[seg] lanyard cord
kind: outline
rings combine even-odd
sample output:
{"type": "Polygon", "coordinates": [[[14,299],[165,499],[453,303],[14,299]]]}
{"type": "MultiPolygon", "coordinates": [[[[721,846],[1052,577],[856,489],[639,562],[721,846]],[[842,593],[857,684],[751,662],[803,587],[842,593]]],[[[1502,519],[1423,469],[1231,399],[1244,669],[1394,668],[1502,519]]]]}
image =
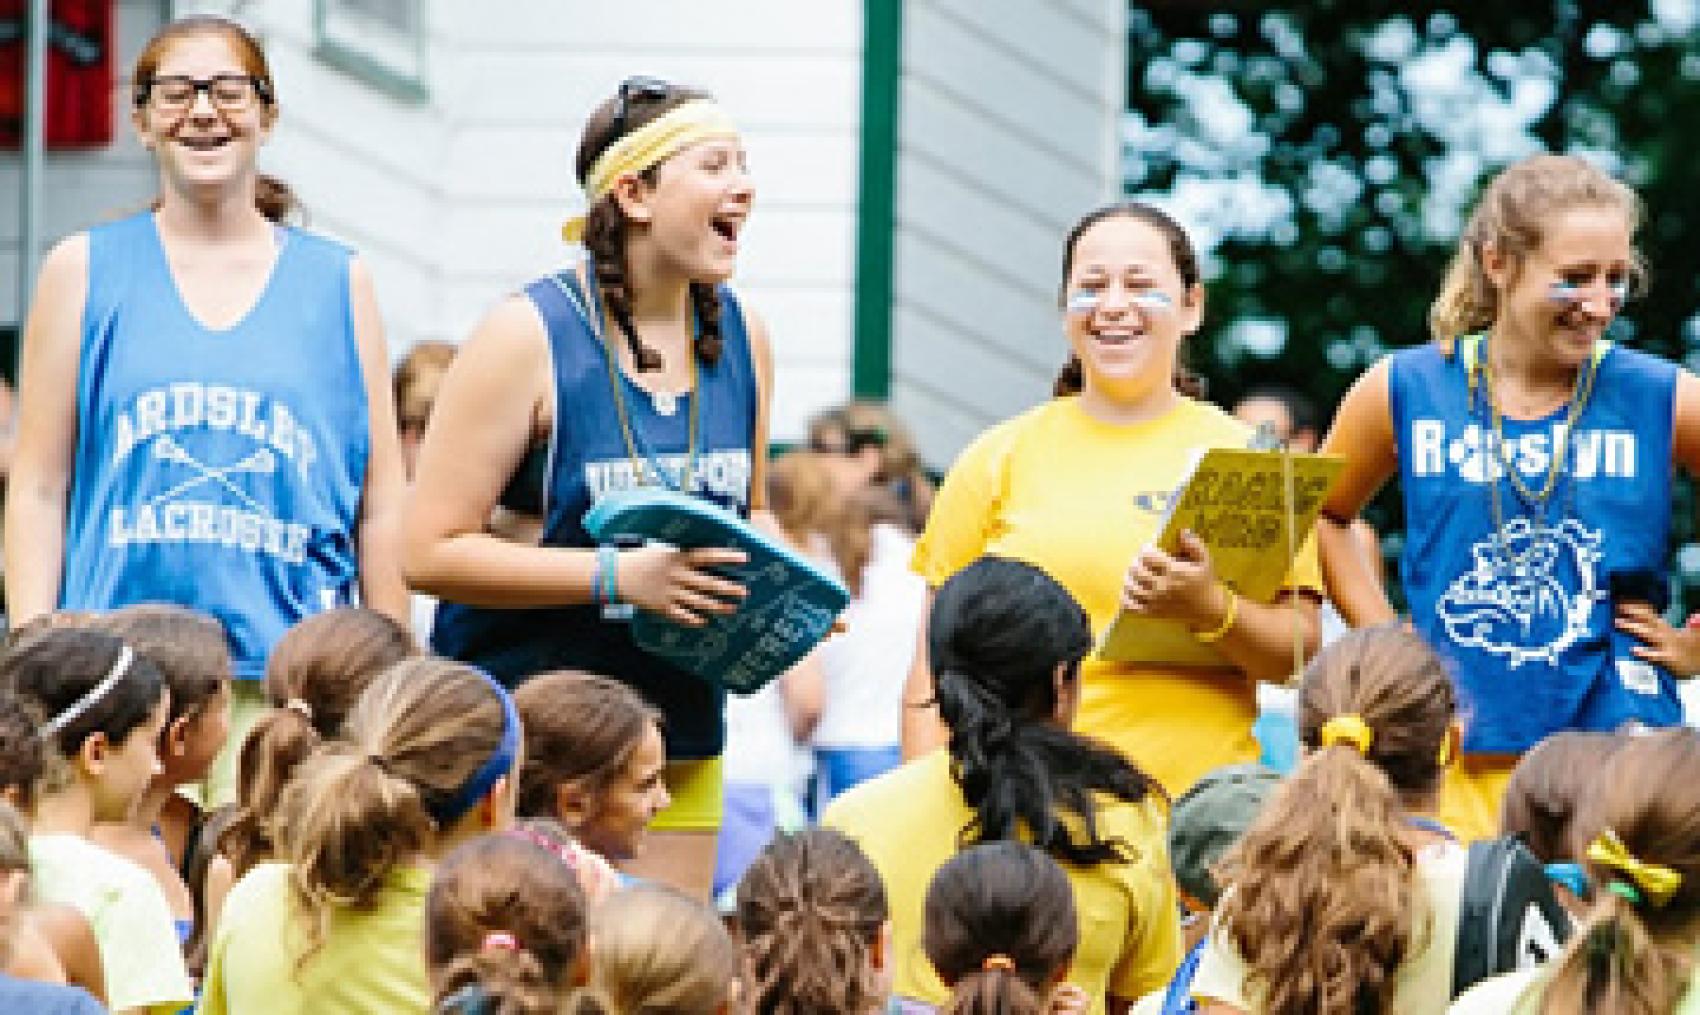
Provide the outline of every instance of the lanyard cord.
{"type": "MultiPolygon", "coordinates": [[[[623,440],[638,483],[645,486],[648,471],[652,471],[662,485],[678,492],[688,492],[695,487],[697,478],[698,442],[702,398],[694,346],[688,353],[691,380],[689,391],[691,405],[688,425],[687,462],[677,478],[668,473],[641,432],[632,426],[623,394],[616,350],[602,326],[602,307],[600,292],[584,281],[582,263],[579,269],[579,284],[590,296],[592,307],[588,310],[580,300],[579,293],[556,276],[555,281],[579,309],[604,352],[611,392],[623,440]]],[[[693,313],[693,333],[701,327],[693,313]]]]}
{"type": "MultiPolygon", "coordinates": [[[[1547,476],[1538,492],[1524,483],[1507,450],[1502,415],[1492,389],[1493,375],[1484,335],[1472,335],[1463,339],[1469,405],[1472,415],[1476,410],[1476,397],[1479,375],[1488,410],[1497,464],[1529,510],[1528,515],[1534,525],[1545,526],[1549,504],[1570,453],[1578,424],[1593,395],[1600,364],[1608,347],[1605,343],[1597,343],[1577,379],[1562,428],[1562,440],[1553,452],[1547,476]]],[[[1518,555],[1511,555],[1506,539],[1506,518],[1501,499],[1498,475],[1488,475],[1490,508],[1493,527],[1493,541],[1502,561],[1512,565],[1524,564],[1535,547],[1531,545],[1518,555]]]]}
{"type": "MultiPolygon", "coordinates": [[[[1283,442],[1280,450],[1283,466],[1284,530],[1286,559],[1290,570],[1296,563],[1296,519],[1295,486],[1292,454],[1289,443],[1283,442]]],[[[1292,675],[1289,682],[1295,684],[1300,681],[1305,668],[1304,651],[1304,634],[1300,603],[1301,595],[1295,586],[1288,590],[1292,639],[1292,675]]]]}

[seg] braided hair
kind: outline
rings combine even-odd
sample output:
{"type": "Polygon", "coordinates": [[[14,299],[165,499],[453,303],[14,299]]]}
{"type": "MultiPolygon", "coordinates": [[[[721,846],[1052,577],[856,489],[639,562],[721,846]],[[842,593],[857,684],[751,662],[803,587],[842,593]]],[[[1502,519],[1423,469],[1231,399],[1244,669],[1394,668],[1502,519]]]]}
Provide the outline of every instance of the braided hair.
{"type": "MultiPolygon", "coordinates": [[[[606,194],[588,209],[581,243],[592,257],[596,282],[604,307],[626,340],[636,371],[645,372],[662,369],[662,354],[641,340],[632,317],[632,298],[626,254],[627,220],[613,194],[606,194]]],[[[592,114],[582,135],[575,162],[577,177],[583,184],[599,156],[623,135],[688,102],[710,99],[709,92],[671,84],[659,93],[633,92],[624,97],[625,114],[622,134],[615,134],[615,118],[623,100],[617,96],[605,100],[592,114]]],[[[694,342],[694,353],[704,364],[714,365],[722,351],[721,303],[715,284],[692,281],[688,286],[691,303],[700,328],[694,342]]],[[[639,176],[646,184],[654,184],[658,166],[644,170],[639,176]]]]}
{"type": "Polygon", "coordinates": [[[752,1010],[759,1015],[852,1015],[880,1010],[885,1000],[872,955],[888,916],[886,894],[879,874],[857,844],[839,832],[819,828],[776,838],[746,871],[737,889],[737,913],[747,965],[752,977],[752,1010]]]}

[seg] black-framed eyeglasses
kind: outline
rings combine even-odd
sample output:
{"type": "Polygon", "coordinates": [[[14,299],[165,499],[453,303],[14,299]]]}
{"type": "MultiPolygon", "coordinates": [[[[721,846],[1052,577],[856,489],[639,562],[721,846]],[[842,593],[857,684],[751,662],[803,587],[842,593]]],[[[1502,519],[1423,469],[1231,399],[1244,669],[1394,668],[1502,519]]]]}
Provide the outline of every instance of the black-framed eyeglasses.
{"type": "Polygon", "coordinates": [[[627,131],[630,110],[636,99],[648,102],[660,101],[671,95],[675,87],[669,82],[656,77],[638,75],[627,78],[619,85],[613,117],[610,143],[622,137],[627,131]]]}
{"type": "Polygon", "coordinates": [[[185,112],[193,106],[198,95],[204,92],[215,109],[222,112],[241,112],[250,108],[257,99],[267,102],[271,101],[269,86],[263,79],[251,75],[221,74],[206,78],[195,78],[184,75],[159,76],[146,79],[138,91],[137,104],[149,103],[158,110],[169,113],[185,112]]]}

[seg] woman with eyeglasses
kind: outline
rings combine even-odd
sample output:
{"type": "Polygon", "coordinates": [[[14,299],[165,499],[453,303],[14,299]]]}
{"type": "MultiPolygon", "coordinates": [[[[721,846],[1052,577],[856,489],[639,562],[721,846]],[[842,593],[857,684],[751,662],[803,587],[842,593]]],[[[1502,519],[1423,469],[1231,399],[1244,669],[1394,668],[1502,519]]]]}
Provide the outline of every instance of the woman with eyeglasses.
{"type": "Polygon", "coordinates": [[[1501,797],[1519,755],[1558,729],[1612,731],[1627,722],[1659,727],[1683,721],[1677,683],[1700,635],[1665,623],[1672,479],[1677,466],[1700,475],[1700,380],[1677,365],[1612,342],[1606,336],[1645,267],[1632,242],[1643,211],[1633,190],[1577,156],[1540,155],[1521,161],[1494,177],[1471,214],[1429,319],[1435,341],[1386,357],[1356,382],[1341,406],[1322,450],[1346,456],[1348,466],[1323,507],[1317,535],[1330,596],[1350,624],[1375,624],[1396,616],[1381,585],[1369,575],[1348,527],[1385,481],[1398,475],[1407,522],[1402,578],[1412,622],[1449,663],[1472,710],[1460,763],[1449,774],[1442,819],[1467,839],[1496,827],[1501,797]]]}
{"type": "Polygon", "coordinates": [[[479,665],[512,686],[542,671],[572,669],[602,673],[632,686],[663,714],[672,805],[657,819],[645,856],[631,868],[706,898],[711,880],[720,815],[723,694],[719,687],[637,648],[624,618],[628,606],[692,627],[736,609],[745,589],[715,572],[744,558],[731,549],[598,546],[581,525],[586,509],[608,492],[649,486],[691,494],[746,516],[761,508],[771,368],[766,329],[728,287],[754,194],[739,133],[726,111],[704,92],[648,78],[630,78],[590,114],[575,165],[589,206],[564,232],[584,248],[579,263],[538,280],[496,305],[459,353],[444,380],[422,452],[404,531],[406,565],[414,587],[442,599],[432,637],[437,652],[479,665]],[[528,544],[492,535],[486,521],[529,455],[546,448],[541,543],[528,544]]]}
{"type": "MultiPolygon", "coordinates": [[[[240,25],[215,17],[192,17],[169,24],[145,45],[134,70],[133,125],[157,165],[160,190],[152,209],[61,241],[43,265],[23,340],[21,425],[6,507],[5,586],[14,627],[55,609],[104,611],[144,601],[169,601],[217,616],[231,639],[237,687],[231,749],[264,700],[257,690],[267,654],[283,631],[310,614],[357,600],[405,622],[409,608],[393,543],[402,483],[385,345],[371,282],[360,259],[340,245],[283,224],[295,206],[289,188],[257,171],[256,159],[277,118],[276,96],[263,51],[240,25]]],[[[233,782],[228,750],[208,780],[212,802],[228,799],[233,782]]]]}

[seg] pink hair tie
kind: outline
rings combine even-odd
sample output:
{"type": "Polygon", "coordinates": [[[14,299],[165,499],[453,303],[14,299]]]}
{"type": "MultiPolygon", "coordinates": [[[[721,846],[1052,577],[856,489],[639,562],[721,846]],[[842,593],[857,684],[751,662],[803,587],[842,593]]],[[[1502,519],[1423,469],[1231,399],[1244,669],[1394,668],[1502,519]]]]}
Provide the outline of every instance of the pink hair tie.
{"type": "Polygon", "coordinates": [[[520,946],[515,936],[510,933],[501,931],[491,931],[484,936],[481,946],[482,951],[495,949],[516,952],[520,950],[520,946]]]}
{"type": "Polygon", "coordinates": [[[570,870],[576,872],[578,868],[578,861],[571,848],[529,828],[517,827],[508,829],[508,835],[528,841],[548,851],[570,870]]]}

